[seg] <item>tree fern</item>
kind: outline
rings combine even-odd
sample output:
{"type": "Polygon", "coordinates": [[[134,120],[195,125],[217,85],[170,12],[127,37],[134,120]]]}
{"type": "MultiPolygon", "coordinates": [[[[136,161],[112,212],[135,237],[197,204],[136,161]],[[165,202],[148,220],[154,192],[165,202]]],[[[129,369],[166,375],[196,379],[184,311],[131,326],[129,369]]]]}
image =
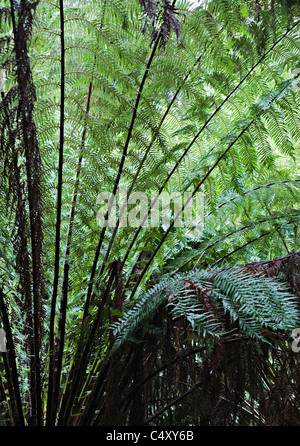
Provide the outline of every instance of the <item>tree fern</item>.
{"type": "MultiPolygon", "coordinates": [[[[271,351],[278,353],[278,361],[285,361],[288,334],[299,322],[294,293],[298,294],[297,258],[286,253],[296,251],[299,243],[299,179],[297,169],[299,154],[299,97],[295,88],[299,55],[299,21],[297,5],[287,6],[284,1],[212,0],[192,9],[189,1],[150,0],[69,2],[44,0],[36,2],[4,1],[0,8],[0,110],[1,170],[0,219],[1,321],[9,336],[10,352],[2,357],[0,375],[5,377],[0,392],[9,400],[13,424],[103,424],[111,419],[124,424],[134,423],[135,418],[143,423],[190,421],[185,404],[196,404],[195,391],[200,393],[199,419],[205,420],[205,404],[227,417],[229,390],[239,395],[241,406],[232,409],[242,420],[247,407],[269,405],[258,357],[269,371],[271,351]],[[170,225],[144,225],[161,193],[189,193],[194,197],[200,190],[204,198],[204,219],[201,233],[176,225],[181,216],[170,211],[170,225]],[[148,200],[148,214],[134,227],[121,225],[121,212],[118,208],[115,227],[98,227],[99,195],[102,191],[117,195],[123,187],[132,199],[135,192],[144,192],[148,200]],[[277,280],[250,273],[245,264],[284,255],[280,271],[289,283],[289,290],[280,274],[277,280]],[[243,383],[234,381],[229,358],[247,377],[243,383]],[[253,386],[244,365],[256,367],[257,387],[253,386]],[[159,381],[159,373],[169,379],[170,395],[159,381]],[[232,344],[239,346],[244,363],[231,351],[232,344]],[[204,389],[224,389],[208,397],[204,389]],[[249,354],[246,358],[242,340],[249,343],[249,354]],[[279,354],[273,339],[282,341],[279,354]],[[114,412],[113,401],[118,401],[119,415],[114,412]]],[[[299,383],[293,364],[287,371],[299,383]]],[[[254,420],[269,419],[270,409],[254,420]]],[[[211,424],[220,416],[209,415],[211,424]]]]}

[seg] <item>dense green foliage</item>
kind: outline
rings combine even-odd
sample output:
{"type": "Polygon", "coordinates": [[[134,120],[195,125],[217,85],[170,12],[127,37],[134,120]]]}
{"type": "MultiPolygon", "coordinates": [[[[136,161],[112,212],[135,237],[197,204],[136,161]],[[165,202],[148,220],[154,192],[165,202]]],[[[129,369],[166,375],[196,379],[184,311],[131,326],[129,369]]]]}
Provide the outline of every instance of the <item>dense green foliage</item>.
{"type": "Polygon", "coordinates": [[[281,424],[271,405],[288,390],[276,380],[291,379],[284,425],[299,419],[300,401],[295,387],[299,381],[289,335],[299,322],[298,301],[300,295],[298,255],[288,256],[299,249],[299,167],[300,154],[299,97],[299,4],[283,1],[212,0],[193,9],[187,0],[135,0],[43,1],[5,1],[0,4],[0,105],[1,167],[0,222],[1,320],[7,336],[7,353],[2,353],[0,401],[7,402],[9,423],[38,425],[145,424],[281,424]],[[99,194],[107,191],[117,196],[123,187],[129,196],[135,192],[145,192],[150,204],[155,193],[203,194],[204,214],[200,232],[177,224],[175,211],[167,215],[171,224],[145,225],[138,213],[136,226],[122,225],[119,213],[115,227],[99,226],[99,194]],[[244,265],[277,257],[283,258],[276,271],[244,270],[244,265]]]}

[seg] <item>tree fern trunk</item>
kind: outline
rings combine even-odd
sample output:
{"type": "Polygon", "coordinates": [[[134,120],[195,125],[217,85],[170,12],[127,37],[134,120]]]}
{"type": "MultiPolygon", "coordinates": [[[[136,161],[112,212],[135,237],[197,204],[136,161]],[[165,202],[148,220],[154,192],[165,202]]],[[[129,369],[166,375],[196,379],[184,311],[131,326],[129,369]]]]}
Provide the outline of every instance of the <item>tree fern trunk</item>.
{"type": "Polygon", "coordinates": [[[19,91],[19,108],[26,165],[29,212],[32,264],[33,304],[33,316],[35,380],[35,399],[34,404],[35,412],[35,424],[42,425],[41,378],[40,347],[42,328],[42,300],[45,296],[42,256],[43,237],[42,224],[42,206],[41,191],[40,187],[41,183],[41,161],[36,129],[33,117],[35,95],[29,58],[27,44],[32,28],[32,13],[31,9],[34,10],[39,2],[35,2],[29,5],[27,2],[21,0],[18,12],[18,22],[16,22],[15,13],[14,2],[11,0],[11,13],[13,29],[17,69],[17,80],[19,91]]]}

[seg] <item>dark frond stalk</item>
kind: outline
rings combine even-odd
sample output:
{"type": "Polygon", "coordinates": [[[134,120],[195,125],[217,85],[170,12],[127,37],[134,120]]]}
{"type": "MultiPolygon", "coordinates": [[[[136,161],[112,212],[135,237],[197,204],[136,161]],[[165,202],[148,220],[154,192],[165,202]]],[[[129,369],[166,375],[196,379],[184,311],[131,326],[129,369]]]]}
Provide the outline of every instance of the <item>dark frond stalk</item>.
{"type": "Polygon", "coordinates": [[[60,249],[60,243],[62,196],[63,172],[64,144],[64,121],[65,99],[65,46],[64,23],[64,5],[63,0],[60,0],[59,6],[60,14],[60,30],[61,52],[61,81],[60,96],[60,130],[59,153],[58,178],[57,195],[56,233],[55,252],[54,278],[50,320],[49,343],[50,354],[49,367],[48,400],[47,407],[46,424],[50,425],[54,423],[58,396],[54,393],[55,367],[55,352],[54,337],[56,306],[59,277],[60,249]]]}
{"type": "Polygon", "coordinates": [[[145,425],[147,425],[148,424],[161,415],[173,406],[180,402],[181,401],[190,394],[198,388],[203,384],[203,380],[200,380],[197,382],[189,389],[181,395],[173,400],[165,406],[159,410],[153,415],[146,420],[145,421],[145,425]]]}
{"type": "MultiPolygon", "coordinates": [[[[170,112],[175,101],[179,94],[192,72],[197,66],[200,62],[203,56],[212,42],[210,42],[207,48],[206,47],[197,59],[192,67],[189,71],[185,76],[182,83],[176,91],[167,107],[149,144],[138,167],[137,171],[134,177],[128,190],[128,196],[130,195],[134,187],[136,182],[149,154],[152,147],[158,136],[160,130],[163,124],[170,112]]],[[[105,265],[109,257],[110,252],[114,242],[114,240],[118,230],[120,222],[120,216],[119,216],[116,223],[114,230],[109,242],[107,250],[100,272],[100,277],[104,271],[105,265]]],[[[125,263],[129,254],[128,250],[122,263],[125,263]]],[[[123,210],[121,208],[120,213],[122,214],[123,210]]]]}
{"type": "MultiPolygon", "coordinates": [[[[146,67],[138,92],[131,120],[123,150],[122,156],[117,175],[114,185],[112,195],[115,196],[118,188],[120,179],[122,174],[125,161],[133,130],[134,127],[138,109],[142,94],[144,86],[149,74],[151,65],[153,60],[160,41],[160,34],[156,39],[146,66],[146,67]]],[[[106,225],[102,229],[97,247],[95,254],[90,276],[89,286],[88,287],[85,305],[84,310],[84,318],[88,317],[87,316],[93,287],[93,283],[95,276],[100,253],[106,230],[106,225]]],[[[109,217],[111,209],[111,205],[110,205],[105,217],[106,221],[109,217]]]]}
{"type": "Polygon", "coordinates": [[[260,239],[267,236],[271,234],[271,231],[269,231],[262,234],[261,234],[253,239],[250,240],[241,246],[237,247],[233,250],[225,255],[221,258],[217,260],[214,264],[211,265],[211,267],[214,267],[220,263],[224,260],[240,250],[260,239]]]}
{"type": "MultiPolygon", "coordinates": [[[[118,350],[114,355],[108,355],[101,365],[96,381],[91,389],[90,393],[79,421],[81,425],[88,425],[93,419],[96,410],[100,407],[99,416],[102,425],[124,425],[123,412],[121,408],[124,391],[124,385],[123,380],[124,374],[128,374],[129,381],[131,377],[130,371],[137,366],[137,358],[141,358],[143,344],[137,346],[133,343],[127,353],[126,351],[126,360],[123,359],[124,353],[123,349],[118,350]],[[109,399],[100,400],[104,391],[109,395],[109,399]],[[126,367],[119,368],[121,363],[126,364],[126,367]],[[118,407],[117,411],[114,409],[118,407]]],[[[109,304],[113,308],[123,312],[122,289],[122,281],[121,276],[122,264],[120,260],[114,262],[115,294],[113,299],[109,304]]],[[[110,352],[115,340],[114,333],[110,332],[108,344],[108,352],[110,352]]],[[[118,316],[111,316],[110,323],[114,321],[118,320],[118,316]]],[[[98,417],[93,421],[93,425],[97,425],[97,421],[98,417]]]]}
{"type": "MultiPolygon", "coordinates": [[[[84,128],[81,139],[81,145],[79,155],[75,180],[75,184],[70,214],[66,248],[63,276],[63,299],[61,303],[61,314],[63,317],[60,322],[61,339],[64,339],[64,332],[66,313],[69,283],[69,270],[70,268],[69,263],[71,244],[73,232],[73,228],[75,217],[75,212],[77,201],[83,157],[87,128],[87,119],[90,109],[93,86],[93,79],[92,77],[89,86],[86,109],[86,118],[84,124],[84,128]]],[[[103,28],[105,13],[107,4],[107,0],[105,0],[101,20],[100,29],[103,28]]],[[[69,376],[73,376],[76,359],[70,370],[69,376]]],[[[68,383],[65,389],[64,398],[68,397],[69,385],[68,383]]],[[[63,344],[61,341],[61,351],[59,361],[62,362],[63,344]]],[[[59,389],[60,376],[57,376],[56,388],[59,389]]],[[[95,57],[93,69],[95,68],[96,62],[96,55],[95,57]]],[[[57,409],[57,402],[56,409],[57,409]]]]}
{"type": "Polygon", "coordinates": [[[90,332],[79,361],[77,365],[76,370],[73,370],[74,374],[71,385],[70,394],[64,396],[61,406],[58,421],[58,426],[67,425],[69,420],[75,398],[80,390],[78,385],[84,374],[86,367],[87,362],[90,352],[95,335],[97,329],[101,319],[103,309],[109,295],[114,278],[113,270],[109,278],[106,288],[103,293],[100,301],[98,307],[97,313],[93,322],[90,332]]]}
{"type": "MultiPolygon", "coordinates": [[[[72,198],[72,202],[67,239],[64,265],[63,270],[62,299],[60,312],[59,331],[60,336],[59,341],[59,349],[56,370],[56,377],[54,394],[55,402],[53,403],[53,417],[52,422],[54,425],[58,405],[59,391],[60,385],[62,364],[63,356],[65,335],[66,315],[68,298],[69,282],[69,273],[70,267],[69,263],[71,244],[73,232],[73,227],[75,216],[75,210],[77,202],[78,191],[83,157],[83,152],[86,135],[86,125],[82,135],[80,154],[78,161],[78,166],[76,174],[74,193],[72,198]]],[[[90,82],[88,96],[86,111],[86,115],[89,113],[92,89],[92,82],[90,82]]]]}
{"type": "MultiPolygon", "coordinates": [[[[6,381],[6,385],[2,379],[0,383],[1,389],[0,397],[1,395],[1,401],[5,401],[9,404],[11,408],[8,421],[9,425],[15,425],[16,421],[13,414],[15,414],[17,405],[16,405],[14,397],[14,388],[12,382],[11,371],[8,363],[7,352],[0,353],[0,358],[2,358],[2,362],[0,362],[1,370],[0,368],[2,374],[3,370],[5,375],[6,381]]],[[[0,414],[0,426],[4,425],[3,424],[3,414],[0,414]]]]}
{"type": "MultiPolygon", "coordinates": [[[[300,250],[299,250],[288,254],[288,255],[280,257],[276,257],[276,261],[284,262],[287,261],[291,258],[296,255],[300,256],[300,250]]],[[[261,266],[264,265],[272,264],[274,262],[273,258],[272,260],[264,260],[256,262],[251,263],[246,265],[247,266],[252,266],[256,268],[261,266]]]]}
{"type": "MultiPolygon", "coordinates": [[[[241,86],[252,73],[269,54],[295,27],[299,25],[300,21],[298,21],[281,36],[271,47],[252,67],[249,71],[229,94],[215,110],[212,114],[197,133],[173,167],[168,175],[166,179],[160,188],[156,198],[150,206],[154,206],[158,198],[177,169],[182,161],[196,141],[209,124],[219,111],[228,101],[231,97],[241,86]]],[[[125,254],[123,262],[125,263],[134,245],[146,219],[148,216],[146,215],[142,221],[139,227],[135,233],[133,238],[125,254]]]]}
{"type": "Polygon", "coordinates": [[[45,297],[45,293],[42,258],[43,234],[42,227],[42,207],[41,190],[40,186],[41,182],[41,161],[37,136],[36,128],[33,117],[33,113],[35,96],[27,45],[32,29],[32,11],[36,8],[38,1],[30,5],[23,1],[20,4],[18,10],[18,23],[16,23],[14,7],[15,3],[11,0],[11,16],[12,20],[15,49],[18,89],[19,87],[19,115],[21,118],[21,124],[26,164],[29,211],[30,231],[32,257],[33,313],[35,381],[35,394],[34,409],[36,413],[34,418],[35,424],[42,425],[41,378],[40,349],[40,340],[42,331],[41,326],[42,315],[41,310],[42,299],[45,297]]]}
{"type": "MultiPolygon", "coordinates": [[[[152,371],[147,375],[139,382],[136,383],[136,384],[125,397],[125,402],[130,399],[132,395],[137,389],[137,388],[142,386],[161,372],[165,370],[169,367],[186,359],[187,358],[196,354],[205,352],[209,348],[206,346],[201,346],[178,352],[174,357],[169,360],[165,363],[156,369],[152,371]]],[[[236,335],[236,337],[225,337],[220,341],[225,345],[231,343],[240,342],[249,338],[247,337],[249,336],[241,334],[242,335],[236,335]]]]}
{"type": "MultiPolygon", "coordinates": [[[[82,426],[87,426],[91,425],[91,420],[95,412],[95,409],[98,403],[99,407],[99,402],[104,393],[106,389],[106,380],[108,376],[110,369],[110,360],[108,360],[103,366],[98,375],[97,382],[92,391],[91,395],[88,399],[85,408],[81,417],[79,425],[82,426]]],[[[100,413],[97,418],[94,420],[92,425],[95,426],[99,425],[98,421],[101,417],[100,413]]]]}
{"type": "MultiPolygon", "coordinates": [[[[135,369],[136,363],[136,358],[140,356],[144,347],[143,343],[137,346],[135,344],[131,344],[127,353],[124,362],[126,364],[126,368],[122,370],[122,374],[119,377],[117,383],[110,383],[114,379],[115,373],[114,368],[117,367],[116,364],[120,363],[120,358],[122,357],[122,353],[116,352],[110,356],[106,364],[103,364],[103,370],[99,374],[85,408],[80,421],[80,425],[84,426],[89,424],[95,413],[95,411],[99,405],[99,401],[104,392],[107,392],[109,387],[113,384],[119,387],[119,392],[123,391],[128,383],[131,382],[132,377],[132,373],[135,369]],[[127,376],[124,383],[124,375],[127,376]]],[[[105,400],[101,411],[95,419],[93,423],[94,426],[103,425],[103,411],[107,411],[106,402],[105,400]]],[[[120,420],[122,423],[122,416],[125,412],[120,405],[118,409],[119,411],[120,420]]],[[[113,340],[110,345],[113,346],[113,340]]],[[[122,395],[122,400],[124,399],[124,395],[122,395]]],[[[112,401],[107,403],[111,405],[112,401]]]]}
{"type": "MultiPolygon", "coordinates": [[[[91,99],[93,87],[93,77],[89,84],[89,86],[86,109],[86,118],[84,123],[84,127],[81,139],[81,143],[75,180],[75,184],[70,214],[66,248],[63,272],[63,291],[62,289],[63,298],[61,304],[61,308],[60,315],[61,313],[60,328],[60,349],[58,361],[58,367],[59,373],[57,373],[56,382],[56,391],[55,398],[58,398],[63,351],[65,332],[66,313],[69,284],[69,270],[70,268],[69,263],[71,244],[73,232],[73,228],[75,217],[75,212],[77,201],[83,157],[87,128],[87,119],[90,109],[91,99]]],[[[101,30],[103,27],[104,20],[107,4],[107,0],[105,0],[101,19],[100,28],[101,30]]],[[[70,388],[70,383],[68,383],[64,391],[63,402],[67,400],[70,388]]],[[[73,376],[75,367],[77,366],[76,358],[69,373],[69,377],[73,376]]],[[[95,56],[93,69],[95,68],[96,62],[96,56],[95,56]]],[[[58,405],[58,399],[55,406],[57,413],[58,405]]],[[[54,414],[52,422],[54,422],[55,415],[54,414]]]]}
{"type": "MultiPolygon", "coordinates": [[[[192,199],[209,176],[215,169],[231,148],[249,128],[255,120],[253,119],[238,135],[235,139],[219,157],[195,188],[190,197],[183,205],[183,211],[191,199],[192,199]]],[[[180,214],[178,213],[170,224],[156,248],[140,274],[138,279],[132,291],[131,298],[133,297],[146,272],[160,249],[164,243],[175,223],[180,214]]]]}
{"type": "Polygon", "coordinates": [[[24,419],[19,383],[18,376],[18,372],[16,362],[16,357],[13,338],[11,327],[4,299],[4,294],[1,287],[0,289],[0,310],[2,317],[6,338],[7,344],[7,352],[2,353],[4,360],[5,369],[7,378],[10,397],[10,401],[12,408],[13,414],[12,414],[14,426],[24,426],[24,419]]]}
{"type": "MultiPolygon", "coordinates": [[[[243,191],[238,195],[229,199],[228,201],[224,201],[213,210],[206,214],[204,218],[208,217],[208,216],[212,215],[215,210],[222,208],[222,207],[231,202],[238,199],[242,196],[250,194],[255,191],[273,186],[279,184],[276,182],[270,182],[270,183],[257,186],[250,190],[243,191]]],[[[295,179],[297,180],[285,180],[280,183],[281,184],[288,184],[292,182],[300,182],[300,180],[295,179]]]]}
{"type": "MultiPolygon", "coordinates": [[[[275,225],[276,231],[277,232],[279,237],[283,244],[287,254],[289,254],[290,250],[289,250],[285,239],[284,238],[280,229],[277,225],[276,227],[275,225]]],[[[266,209],[268,213],[268,215],[272,216],[271,215],[271,212],[268,205],[267,204],[266,209]]]]}
{"type": "MultiPolygon", "coordinates": [[[[274,216],[276,217],[261,219],[256,221],[256,222],[248,224],[238,229],[239,230],[232,231],[228,233],[223,237],[221,237],[212,243],[207,246],[201,254],[200,258],[203,256],[203,255],[207,250],[212,248],[219,243],[225,239],[223,238],[227,238],[233,235],[246,230],[252,228],[256,225],[266,223],[275,220],[286,218],[286,216],[274,216]]],[[[199,255],[200,254],[195,254],[195,255],[189,258],[189,260],[181,265],[181,268],[187,265],[194,257],[198,257],[199,255]]],[[[297,214],[290,214],[291,219],[292,218],[297,217],[300,215],[296,213],[297,214]]],[[[171,275],[175,274],[176,273],[174,270],[174,274],[172,271],[171,275]]],[[[198,259],[196,263],[198,263],[199,259],[198,259]]],[[[256,239],[252,240],[255,241],[256,239]]]]}
{"type": "MultiPolygon", "coordinates": [[[[203,184],[209,176],[215,169],[231,148],[243,135],[258,118],[258,116],[252,119],[229,145],[225,151],[221,154],[211,168],[207,172],[202,179],[195,188],[191,195],[191,197],[184,203],[183,208],[184,209],[192,198],[193,198],[203,184]]],[[[179,212],[174,218],[174,219],[160,241],[160,242],[154,251],[151,257],[145,266],[138,279],[132,292],[131,297],[133,297],[147,270],[170,232],[181,212],[179,212]]],[[[270,103],[273,103],[277,98],[286,88],[286,85],[271,99],[270,103]]]]}

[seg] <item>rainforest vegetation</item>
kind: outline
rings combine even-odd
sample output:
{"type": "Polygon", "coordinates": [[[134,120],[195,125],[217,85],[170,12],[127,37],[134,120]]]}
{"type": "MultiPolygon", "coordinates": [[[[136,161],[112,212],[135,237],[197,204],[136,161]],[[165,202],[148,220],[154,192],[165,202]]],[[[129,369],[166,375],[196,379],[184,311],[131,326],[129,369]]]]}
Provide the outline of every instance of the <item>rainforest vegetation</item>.
{"type": "Polygon", "coordinates": [[[298,0],[217,0],[193,2],[186,0],[7,0],[0,2],[0,316],[1,337],[0,370],[0,426],[281,426],[300,425],[300,374],[297,336],[300,325],[299,176],[300,148],[299,94],[300,86],[300,8],[298,0]],[[154,225],[148,218],[163,193],[176,197],[169,208],[163,207],[154,225]],[[98,196],[118,197],[126,191],[128,211],[114,207],[108,197],[105,207],[98,196]],[[175,212],[176,201],[189,194],[190,200],[183,201],[181,216],[175,212]],[[108,220],[114,211],[115,225],[101,224],[100,214],[108,220]],[[180,219],[190,212],[194,225],[188,227],[180,219]],[[124,224],[124,218],[131,214],[133,224],[124,224]],[[137,204],[142,192],[147,204],[137,204]],[[200,214],[193,203],[200,197],[200,214]]]}

